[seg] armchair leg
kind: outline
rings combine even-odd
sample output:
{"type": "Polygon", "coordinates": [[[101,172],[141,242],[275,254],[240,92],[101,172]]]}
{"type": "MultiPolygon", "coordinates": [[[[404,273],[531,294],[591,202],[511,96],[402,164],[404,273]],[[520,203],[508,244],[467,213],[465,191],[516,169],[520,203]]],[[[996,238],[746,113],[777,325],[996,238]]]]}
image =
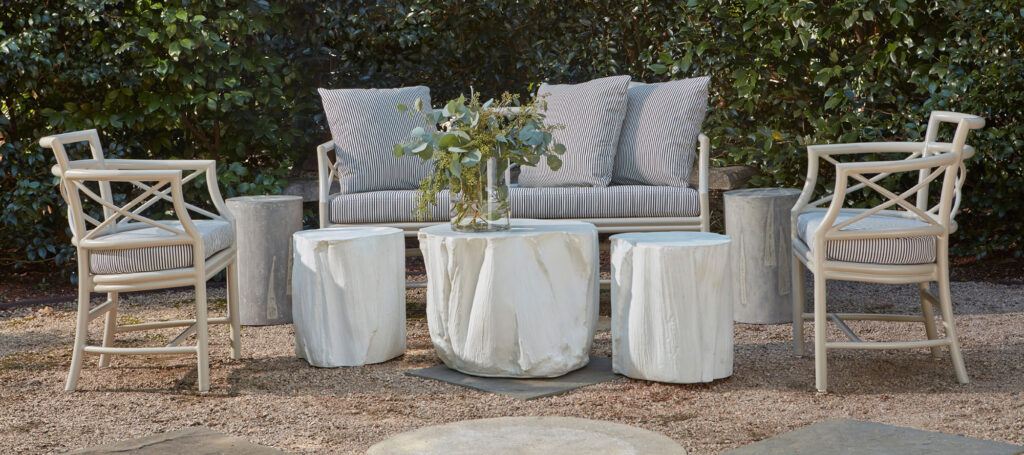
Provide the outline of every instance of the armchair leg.
{"type": "Polygon", "coordinates": [[[945,333],[946,337],[949,341],[949,346],[951,358],[958,381],[962,384],[969,384],[969,377],[967,373],[963,359],[953,316],[948,268],[948,263],[944,263],[940,262],[940,269],[938,285],[940,306],[942,317],[945,327],[945,333]]]}
{"type": "MultiPolygon", "coordinates": [[[[111,306],[105,315],[102,347],[111,347],[114,341],[117,324],[116,325],[118,311],[119,297],[117,292],[108,293],[108,298],[111,302],[111,306]]],[[[98,367],[105,368],[109,366],[111,354],[101,354],[99,357],[98,367]]]]}
{"type": "Polygon", "coordinates": [[[814,321],[815,353],[816,387],[819,392],[823,393],[827,392],[827,354],[826,350],[827,332],[826,282],[821,273],[814,273],[814,321]]]}
{"type": "Polygon", "coordinates": [[[805,309],[805,299],[806,301],[805,288],[804,269],[802,263],[793,254],[792,258],[791,271],[792,277],[791,281],[792,287],[792,325],[793,347],[795,355],[802,357],[804,354],[803,313],[805,309]]]}
{"type": "Polygon", "coordinates": [[[195,285],[196,303],[196,334],[197,342],[198,372],[198,386],[199,392],[204,393],[209,391],[210,383],[208,341],[209,337],[207,319],[208,315],[206,285],[203,274],[199,272],[198,277],[199,282],[195,285]]]}
{"type": "Polygon", "coordinates": [[[71,364],[64,391],[71,392],[77,388],[77,382],[83,365],[85,353],[84,349],[88,339],[88,330],[90,303],[90,293],[81,282],[79,288],[75,340],[73,348],[71,364]]]}
{"type": "Polygon", "coordinates": [[[241,358],[240,325],[240,319],[238,307],[238,274],[237,263],[233,261],[227,268],[227,289],[228,317],[230,321],[230,333],[232,348],[232,359],[237,360],[241,358]]]}
{"type": "MultiPolygon", "coordinates": [[[[929,283],[918,283],[921,306],[926,330],[927,339],[931,340],[938,339],[933,305],[927,297],[929,290],[929,283]]],[[[932,357],[937,359],[941,356],[941,351],[940,347],[936,346],[930,348],[932,357]]]]}

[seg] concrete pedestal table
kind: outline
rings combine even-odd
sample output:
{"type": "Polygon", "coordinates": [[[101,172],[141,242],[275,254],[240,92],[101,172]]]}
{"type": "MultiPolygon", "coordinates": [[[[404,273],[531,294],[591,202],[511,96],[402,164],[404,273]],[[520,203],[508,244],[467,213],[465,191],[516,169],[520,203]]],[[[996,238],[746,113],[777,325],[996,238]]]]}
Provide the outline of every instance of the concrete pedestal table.
{"type": "Polygon", "coordinates": [[[291,235],[302,229],[302,198],[297,196],[246,196],[227,199],[226,204],[236,221],[237,259],[239,279],[239,316],[241,325],[266,325],[292,323],[290,275],[292,254],[291,247],[291,235]]]}
{"type": "Polygon", "coordinates": [[[296,355],[319,367],[357,366],[385,361],[403,354],[406,346],[405,303],[404,235],[400,229],[382,227],[360,227],[356,228],[334,228],[305,231],[294,234],[294,262],[292,280],[294,304],[293,308],[296,355]]]}
{"type": "Polygon", "coordinates": [[[801,194],[799,189],[763,188],[731,191],[725,193],[724,198],[726,232],[733,241],[732,258],[731,262],[735,279],[734,318],[736,322],[762,324],[790,323],[792,319],[790,211],[801,194]]]}
{"type": "Polygon", "coordinates": [[[497,377],[557,377],[587,365],[598,313],[599,265],[597,229],[589,223],[567,221],[513,220],[512,230],[492,233],[465,233],[453,231],[449,225],[436,225],[420,230],[419,239],[428,277],[427,294],[427,316],[430,335],[437,354],[448,367],[470,375],[497,377]]]}
{"type": "Polygon", "coordinates": [[[611,288],[613,371],[629,377],[663,382],[682,383],[708,382],[732,375],[733,359],[732,279],[729,266],[730,239],[725,236],[707,233],[664,232],[611,235],[612,284],[611,288]]]}

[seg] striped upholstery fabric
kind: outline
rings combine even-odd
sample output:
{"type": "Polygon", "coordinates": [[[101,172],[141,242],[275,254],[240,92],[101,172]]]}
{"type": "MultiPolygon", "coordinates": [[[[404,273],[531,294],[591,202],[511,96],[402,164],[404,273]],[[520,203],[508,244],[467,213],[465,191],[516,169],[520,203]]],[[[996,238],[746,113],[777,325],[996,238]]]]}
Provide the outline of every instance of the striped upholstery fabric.
{"type": "Polygon", "coordinates": [[[628,92],[628,108],[620,135],[614,164],[613,183],[620,184],[686,186],[696,153],[697,140],[707,109],[708,88],[709,76],[654,84],[631,83],[628,92]]]}
{"type": "Polygon", "coordinates": [[[433,128],[420,115],[414,118],[405,113],[399,113],[395,106],[400,103],[413,106],[417,99],[422,99],[425,106],[430,106],[430,93],[428,87],[419,86],[393,89],[355,89],[319,90],[328,124],[335,144],[341,193],[350,193],[383,190],[415,189],[432,168],[432,164],[414,156],[396,158],[393,154],[393,147],[408,138],[410,132],[416,127],[433,128]]]}
{"type": "Polygon", "coordinates": [[[541,96],[547,94],[546,124],[561,124],[566,127],[553,133],[556,140],[564,144],[567,150],[563,157],[563,167],[558,171],[551,171],[544,162],[537,166],[522,168],[518,183],[524,187],[607,186],[611,181],[619,134],[626,111],[626,92],[630,80],[629,76],[613,76],[574,85],[552,85],[542,84],[538,91],[541,96]]]}
{"type": "MultiPolygon", "coordinates": [[[[98,275],[149,272],[191,267],[193,262],[192,245],[170,245],[165,246],[91,251],[90,256],[90,272],[98,275]]],[[[205,249],[204,253],[207,258],[218,252],[230,247],[235,241],[232,225],[228,221],[214,220],[195,220],[194,223],[201,235],[205,249]]],[[[101,236],[105,240],[156,239],[170,237],[174,235],[164,230],[153,227],[147,227],[101,236]]],[[[175,229],[180,229],[180,222],[164,222],[175,229]]]]}
{"type": "MultiPolygon", "coordinates": [[[[699,196],[695,189],[684,187],[610,186],[598,187],[529,188],[515,187],[509,189],[512,217],[549,219],[586,218],[691,217],[699,215],[699,196]]],[[[384,223],[417,221],[412,214],[415,203],[416,190],[406,190],[337,195],[330,201],[330,222],[339,224],[358,223],[384,223]]],[[[449,193],[445,191],[438,195],[439,205],[434,208],[428,221],[445,221],[449,219],[448,212],[449,193]]]]}
{"type": "MultiPolygon", "coordinates": [[[[936,238],[930,236],[916,237],[861,239],[853,239],[837,241],[831,241],[826,244],[826,259],[837,261],[891,265],[902,265],[934,263],[936,259],[936,238]]],[[[883,214],[875,214],[842,229],[859,231],[868,230],[909,229],[929,226],[925,222],[915,219],[883,214]]],[[[825,210],[815,210],[801,214],[798,218],[798,235],[813,251],[814,245],[814,234],[825,215],[825,210]]],[[[851,209],[841,211],[834,224],[838,224],[859,214],[862,210],[851,209]]]]}
{"type": "MultiPolygon", "coordinates": [[[[410,222],[417,221],[413,214],[416,204],[417,190],[394,190],[392,191],[379,191],[351,194],[343,194],[335,195],[331,200],[329,206],[329,216],[332,223],[342,224],[357,223],[377,223],[410,222]]],[[[431,214],[426,221],[442,221],[449,220],[449,192],[445,190],[439,193],[436,200],[437,204],[431,209],[431,214]]]]}

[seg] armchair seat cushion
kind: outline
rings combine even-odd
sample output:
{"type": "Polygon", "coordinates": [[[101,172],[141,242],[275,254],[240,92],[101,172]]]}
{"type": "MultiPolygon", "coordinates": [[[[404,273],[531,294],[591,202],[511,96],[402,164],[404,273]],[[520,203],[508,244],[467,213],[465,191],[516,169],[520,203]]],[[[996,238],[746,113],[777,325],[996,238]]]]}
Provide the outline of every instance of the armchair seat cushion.
{"type": "MultiPolygon", "coordinates": [[[[90,253],[90,272],[99,275],[150,272],[190,267],[193,265],[193,253],[191,245],[170,245],[162,246],[104,250],[97,250],[90,253]]],[[[202,239],[206,258],[232,246],[235,240],[235,234],[230,222],[219,220],[194,220],[202,239]]],[[[171,238],[174,234],[155,227],[146,227],[104,235],[100,238],[104,240],[129,240],[171,238]]],[[[163,222],[174,229],[180,229],[180,222],[163,222]]]]}
{"type": "MultiPolygon", "coordinates": [[[[932,236],[920,236],[918,237],[898,237],[863,239],[852,239],[831,241],[826,244],[826,259],[836,261],[889,265],[932,264],[936,259],[936,238],[932,236]]],[[[919,228],[929,226],[925,221],[889,214],[879,213],[858,221],[842,229],[846,231],[875,231],[919,228]]],[[[799,215],[797,224],[798,236],[813,252],[814,244],[814,234],[826,214],[826,210],[812,210],[799,215]]],[[[834,223],[837,224],[861,214],[864,210],[854,209],[843,209],[834,223]]]]}
{"type": "MultiPolygon", "coordinates": [[[[588,187],[510,188],[510,201],[512,217],[519,218],[560,219],[678,217],[694,217],[700,214],[699,194],[697,190],[687,187],[645,186],[641,184],[603,187],[588,187]]],[[[330,222],[338,224],[415,222],[414,214],[416,190],[397,190],[337,195],[329,202],[330,222]]],[[[426,221],[441,222],[448,220],[449,192],[443,191],[437,197],[438,206],[433,207],[430,215],[426,221]]]]}

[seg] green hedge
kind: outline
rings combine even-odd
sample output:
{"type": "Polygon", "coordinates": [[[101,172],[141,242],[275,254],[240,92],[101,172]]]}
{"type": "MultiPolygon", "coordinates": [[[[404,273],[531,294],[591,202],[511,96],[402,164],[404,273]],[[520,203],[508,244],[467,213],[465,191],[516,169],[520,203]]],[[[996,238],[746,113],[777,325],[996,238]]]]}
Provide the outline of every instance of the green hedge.
{"type": "Polygon", "coordinates": [[[751,163],[764,171],[755,184],[799,186],[805,170],[804,144],[842,141],[915,139],[921,136],[929,110],[948,109],[984,115],[989,125],[971,138],[980,156],[971,162],[965,206],[955,252],[976,255],[1018,249],[1024,236],[1024,170],[1019,149],[1024,141],[1023,10],[1019,2],[891,1],[839,0],[820,5],[809,1],[692,1],[688,3],[607,0],[563,2],[559,8],[540,0],[455,1],[206,1],[181,2],[82,0],[48,2],[14,0],[0,9],[0,130],[5,137],[0,154],[0,262],[67,262],[71,258],[62,203],[48,170],[54,159],[35,144],[42,135],[83,128],[98,128],[111,156],[170,158],[210,157],[222,162],[221,181],[227,195],[280,191],[288,174],[311,155],[315,144],[328,138],[315,88],[429,85],[437,101],[474,89],[491,96],[505,90],[527,93],[536,81],[575,82],[616,73],[649,81],[712,74],[712,108],[706,126],[719,164],[751,163]]]}

